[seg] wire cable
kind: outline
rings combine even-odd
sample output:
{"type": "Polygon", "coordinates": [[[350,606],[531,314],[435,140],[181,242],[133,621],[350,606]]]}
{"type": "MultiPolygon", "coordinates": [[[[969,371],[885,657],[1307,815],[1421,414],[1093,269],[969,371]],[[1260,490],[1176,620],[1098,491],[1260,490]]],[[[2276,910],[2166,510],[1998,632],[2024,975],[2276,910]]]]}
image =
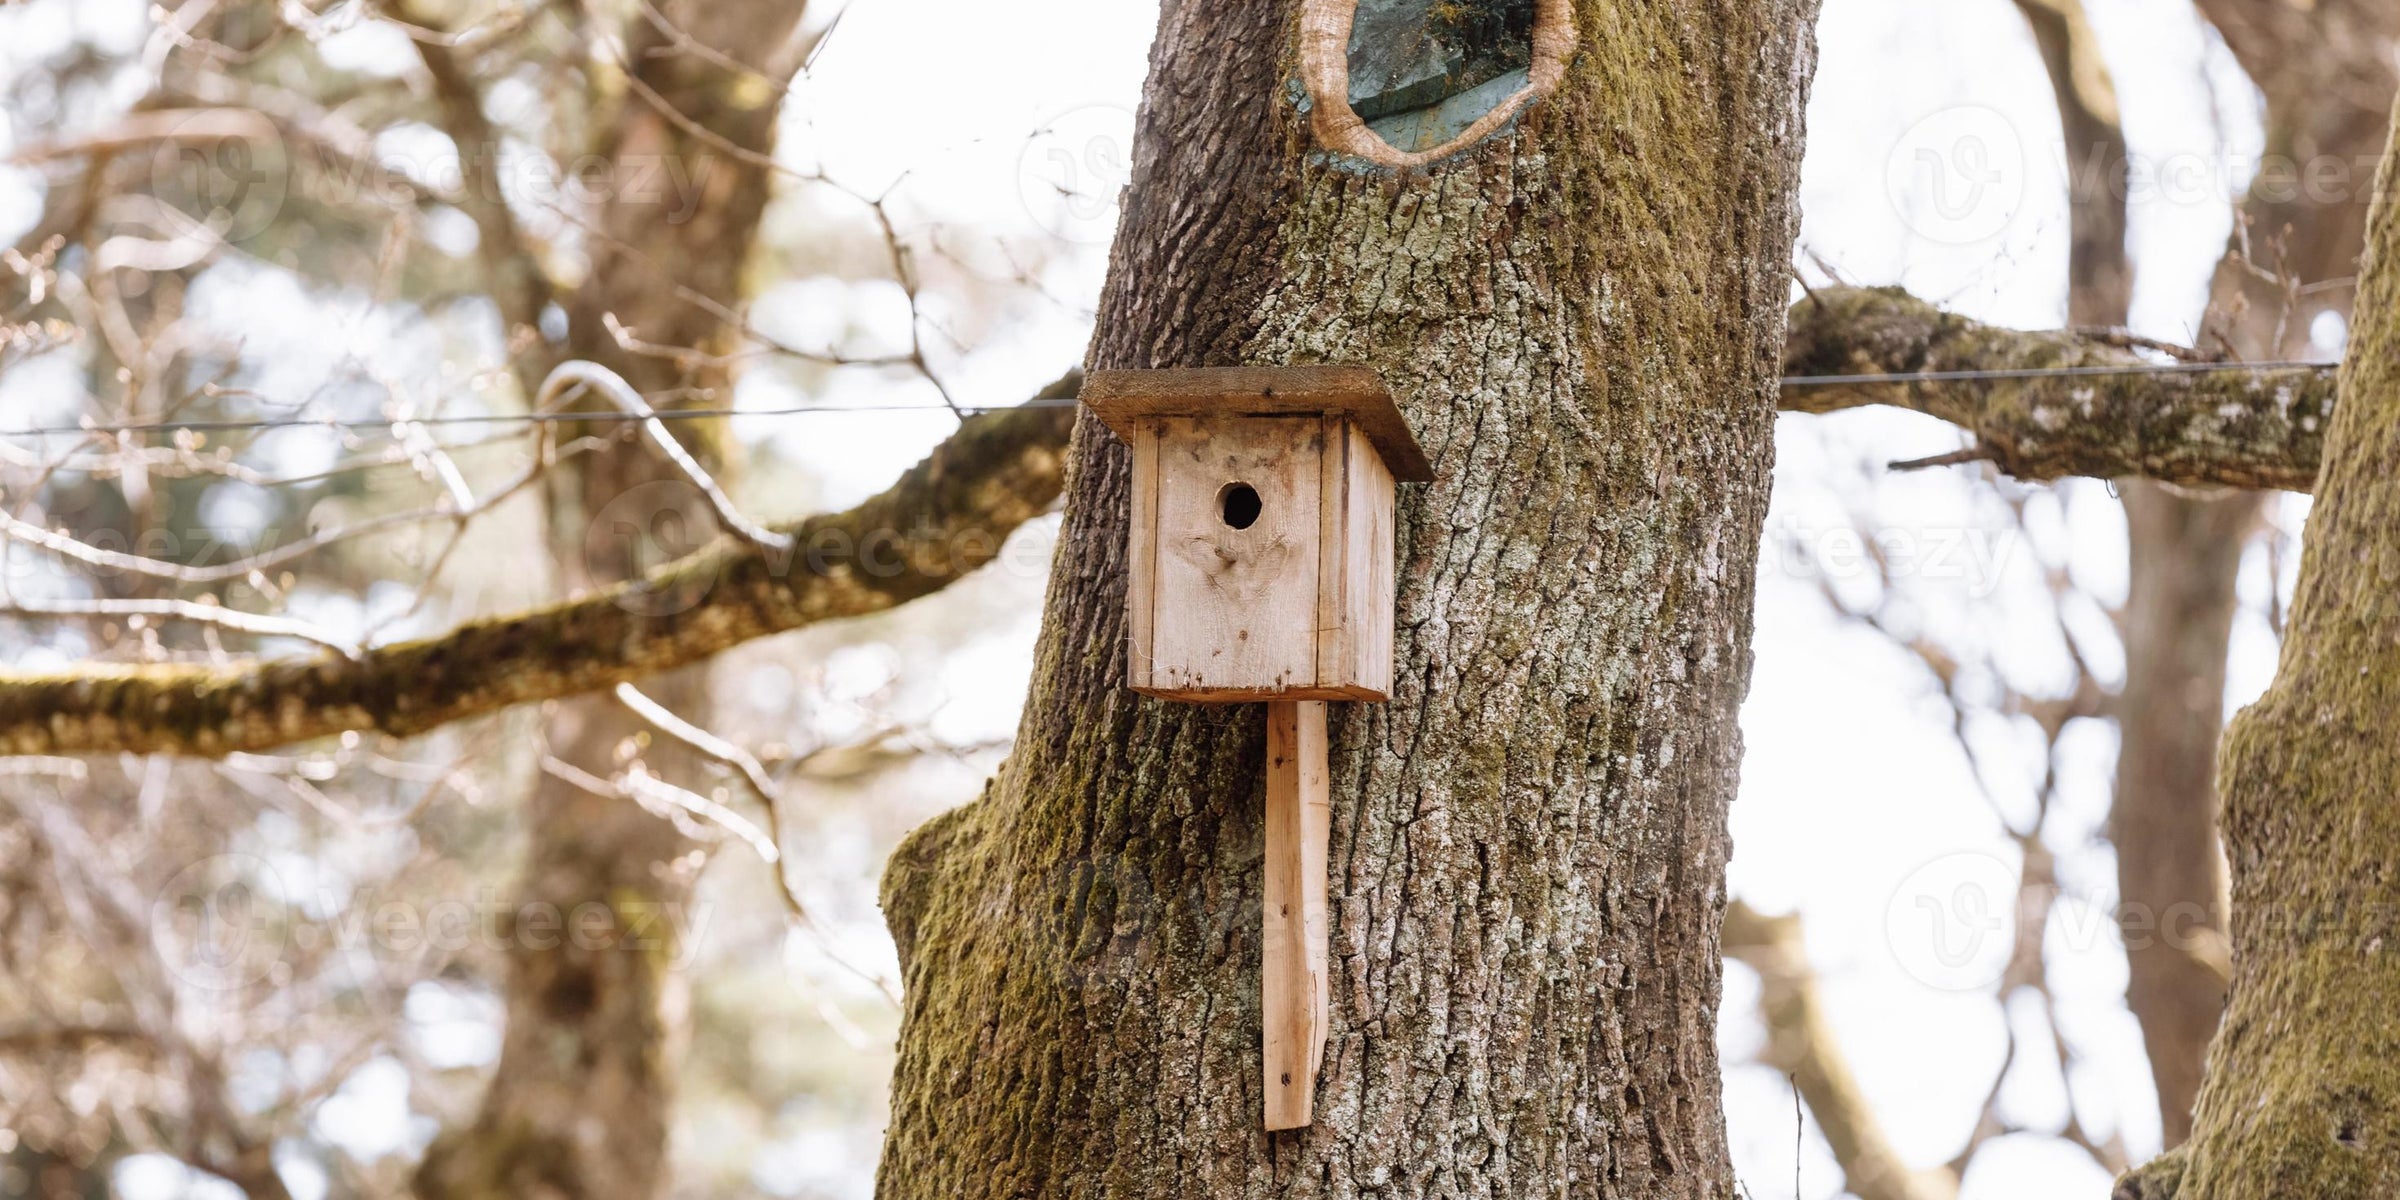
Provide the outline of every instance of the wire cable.
{"type": "Polygon", "coordinates": [[[2319,371],[2339,370],[2340,362],[2290,360],[2254,363],[2198,363],[2130,364],[2106,366],[1945,371],[1912,373],[1802,376],[1782,378],[1782,387],[1857,386],[1902,383],[1958,382],[2123,376],[2190,375],[2314,370],[2319,371]]]}
{"type": "MultiPolygon", "coordinates": [[[[752,409],[667,409],[647,413],[546,411],[361,419],[236,419],[14,427],[0,428],[0,437],[16,438],[89,435],[142,436],[182,433],[249,432],[291,428],[312,428],[333,431],[387,430],[396,426],[420,426],[677,421],[735,418],[775,418],[824,414],[945,412],[973,415],[1027,408],[1061,408],[1079,403],[1073,398],[1034,399],[1014,405],[953,407],[942,403],[865,404],[824,404],[752,409]]],[[[1788,389],[2110,377],[2338,370],[2340,363],[2298,360],[2257,363],[2183,363],[1874,374],[1837,374],[1783,377],[1778,385],[1788,389]]]]}
{"type": "Polygon", "coordinates": [[[264,420],[239,419],[178,421],[147,423],[96,423],[67,426],[0,428],[0,437],[29,437],[98,434],[120,435],[195,432],[259,431],[289,428],[312,428],[333,431],[383,430],[395,426],[450,426],[454,425],[604,423],[796,416],[823,413],[939,412],[974,415],[1023,408],[1070,407],[1078,402],[1072,398],[1038,399],[1011,405],[954,408],[941,403],[907,404],[815,405],[754,409],[659,409],[645,416],[624,412],[588,411],[434,415],[419,417],[356,419],[335,418],[264,420]]]}

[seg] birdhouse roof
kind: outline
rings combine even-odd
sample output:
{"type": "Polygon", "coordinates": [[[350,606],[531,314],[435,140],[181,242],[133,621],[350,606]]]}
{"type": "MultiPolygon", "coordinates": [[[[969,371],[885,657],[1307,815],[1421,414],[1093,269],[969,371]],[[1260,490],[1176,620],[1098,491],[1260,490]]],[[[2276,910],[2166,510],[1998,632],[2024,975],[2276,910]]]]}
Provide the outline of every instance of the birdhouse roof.
{"type": "Polygon", "coordinates": [[[1355,366],[1247,366],[1237,367],[1094,371],[1088,374],[1079,397],[1119,436],[1131,442],[1136,421],[1150,417],[1235,415],[1244,416],[1344,415],[1357,422],[1397,482],[1429,482],[1434,478],[1431,464],[1393,399],[1372,369],[1355,366]]]}

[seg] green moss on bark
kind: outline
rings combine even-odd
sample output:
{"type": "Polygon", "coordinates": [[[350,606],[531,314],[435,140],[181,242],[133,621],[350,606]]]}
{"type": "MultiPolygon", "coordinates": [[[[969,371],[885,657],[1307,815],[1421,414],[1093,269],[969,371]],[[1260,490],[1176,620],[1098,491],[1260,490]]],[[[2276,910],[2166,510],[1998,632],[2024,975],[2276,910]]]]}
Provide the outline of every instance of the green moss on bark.
{"type": "Polygon", "coordinates": [[[2400,179],[2400,150],[2386,158],[2357,305],[2358,317],[2331,430],[2290,626],[2275,684],[2227,732],[2221,753],[2225,832],[2233,873],[2235,972],[2230,1002],[2211,1056],[2178,1200],[2266,1200],[2271,1197],[2400,1196],[2400,1011],[2390,1000],[2400,993],[2400,813],[2391,792],[2400,775],[2400,587],[2400,443],[2400,211],[2389,200],[2400,179]]]}

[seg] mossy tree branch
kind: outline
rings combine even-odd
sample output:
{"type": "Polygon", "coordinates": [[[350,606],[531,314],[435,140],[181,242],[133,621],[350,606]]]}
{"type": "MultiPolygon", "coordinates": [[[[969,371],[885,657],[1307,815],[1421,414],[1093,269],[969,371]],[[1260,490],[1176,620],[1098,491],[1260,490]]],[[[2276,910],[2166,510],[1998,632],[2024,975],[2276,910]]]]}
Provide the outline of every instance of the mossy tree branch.
{"type": "MultiPolygon", "coordinates": [[[[830,620],[880,612],[937,590],[995,557],[1008,533],[1056,501],[1074,409],[1038,405],[975,417],[887,490],[847,512],[812,517],[787,527],[795,548],[785,557],[727,537],[637,580],[547,607],[470,623],[438,636],[375,648],[360,655],[213,665],[86,666],[58,673],[0,672],[0,754],[169,753],[219,757],[357,729],[406,736],[512,705],[585,693],[703,660],[746,640],[830,620]]],[[[1072,396],[1081,381],[1078,372],[1044,390],[1043,398],[1072,396]]]]}
{"type": "MultiPolygon", "coordinates": [[[[1785,388],[1780,405],[1786,411],[1825,412],[1877,404],[1897,406],[1941,418],[1977,434],[1981,455],[2020,480],[2044,481],[2073,476],[2145,478],[2169,483],[2305,491],[2312,489],[2338,384],[2331,370],[2265,369],[1785,388]]],[[[2070,332],[2030,332],[1991,327],[1945,312],[1898,289],[1821,289],[1792,309],[1784,366],[1790,376],[2137,367],[2147,361],[2116,339],[2070,332]]]]}

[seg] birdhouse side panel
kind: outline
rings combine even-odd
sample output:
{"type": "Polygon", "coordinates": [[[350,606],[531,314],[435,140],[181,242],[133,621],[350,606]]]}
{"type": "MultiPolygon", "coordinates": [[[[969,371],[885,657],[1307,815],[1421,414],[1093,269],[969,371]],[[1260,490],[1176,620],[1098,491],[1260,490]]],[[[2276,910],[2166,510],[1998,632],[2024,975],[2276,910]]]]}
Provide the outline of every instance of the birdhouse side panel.
{"type": "Polygon", "coordinates": [[[1152,694],[1197,699],[1223,699],[1304,691],[1316,685],[1325,424],[1321,417],[1164,417],[1157,422],[1147,684],[1135,685],[1152,694]]]}
{"type": "Polygon", "coordinates": [[[1159,442],[1157,421],[1141,423],[1129,441],[1132,452],[1131,501],[1126,533],[1128,686],[1138,691],[1151,687],[1156,600],[1156,554],[1159,442]]]}
{"type": "Polygon", "coordinates": [[[1354,421],[1330,419],[1321,511],[1323,516],[1318,678],[1320,688],[1354,699],[1384,700],[1391,686],[1394,625],[1395,479],[1364,431],[1354,421]]]}

